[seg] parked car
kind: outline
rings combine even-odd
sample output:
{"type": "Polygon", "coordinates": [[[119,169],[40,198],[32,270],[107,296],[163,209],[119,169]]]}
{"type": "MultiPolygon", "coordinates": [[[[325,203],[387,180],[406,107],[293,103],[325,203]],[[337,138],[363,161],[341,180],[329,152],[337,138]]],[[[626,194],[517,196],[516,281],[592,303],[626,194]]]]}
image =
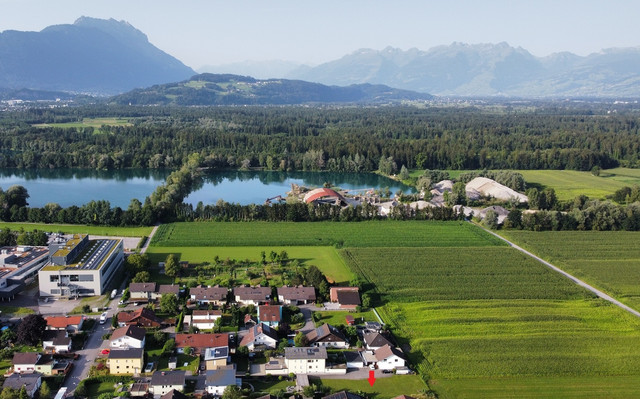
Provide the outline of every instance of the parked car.
{"type": "Polygon", "coordinates": [[[105,312],[101,314],[100,319],[100,324],[105,324],[106,320],[107,320],[108,316],[107,312],[105,312]]]}

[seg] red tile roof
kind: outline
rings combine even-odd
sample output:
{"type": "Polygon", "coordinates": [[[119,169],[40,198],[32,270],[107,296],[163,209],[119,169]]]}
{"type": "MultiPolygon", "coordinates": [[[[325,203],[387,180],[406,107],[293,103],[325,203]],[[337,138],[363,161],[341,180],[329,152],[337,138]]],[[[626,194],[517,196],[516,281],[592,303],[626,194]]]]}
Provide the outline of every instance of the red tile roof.
{"type": "Polygon", "coordinates": [[[224,333],[222,334],[176,334],[175,343],[177,348],[191,347],[192,348],[198,348],[219,347],[228,346],[229,340],[228,334],[224,333]]]}
{"type": "Polygon", "coordinates": [[[82,323],[84,316],[54,316],[44,317],[48,327],[57,328],[66,328],[71,325],[76,326],[82,323]]]}

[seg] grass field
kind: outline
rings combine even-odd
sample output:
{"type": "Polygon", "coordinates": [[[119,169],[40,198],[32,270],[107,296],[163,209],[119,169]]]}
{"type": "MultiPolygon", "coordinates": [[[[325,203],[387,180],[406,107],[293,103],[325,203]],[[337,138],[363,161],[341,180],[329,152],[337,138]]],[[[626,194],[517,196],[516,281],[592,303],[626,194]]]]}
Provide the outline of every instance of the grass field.
{"type": "Polygon", "coordinates": [[[326,275],[328,279],[337,283],[345,283],[351,280],[354,276],[343,260],[338,254],[334,247],[312,247],[308,246],[294,247],[198,247],[156,247],[150,246],[148,252],[152,264],[164,261],[170,253],[177,254],[181,260],[185,260],[194,263],[213,262],[216,255],[221,259],[227,258],[241,260],[248,259],[258,262],[261,258],[261,251],[265,251],[268,255],[272,250],[278,253],[283,250],[287,251],[289,259],[299,261],[302,266],[315,265],[326,275]]]}
{"type": "Polygon", "coordinates": [[[469,248],[463,251],[456,248],[378,248],[374,249],[352,248],[341,250],[351,268],[368,281],[374,282],[384,302],[410,302],[434,300],[486,299],[557,299],[584,298],[587,292],[528,257],[513,249],[501,247],[469,248]]]}
{"type": "Polygon", "coordinates": [[[598,288],[606,292],[632,307],[640,311],[640,253],[640,233],[620,231],[616,232],[577,231],[545,232],[517,231],[507,230],[500,233],[504,236],[598,288]]]}
{"type": "Polygon", "coordinates": [[[133,126],[129,119],[117,118],[85,118],[80,122],[57,123],[41,124],[36,124],[32,126],[37,127],[50,127],[73,128],[81,128],[90,127],[94,128],[98,132],[100,132],[100,127],[105,126],[133,126]]]}
{"type": "Polygon", "coordinates": [[[640,376],[626,376],[574,377],[531,377],[511,378],[507,377],[491,379],[475,378],[448,380],[435,380],[431,382],[432,388],[437,390],[443,398],[476,399],[508,398],[517,399],[526,398],[549,399],[564,398],[568,399],[593,398],[626,399],[638,396],[638,387],[640,383],[640,376]]]}
{"type": "Polygon", "coordinates": [[[99,226],[77,225],[55,224],[18,223],[12,223],[0,222],[0,230],[8,227],[12,230],[17,231],[22,228],[26,231],[31,231],[35,229],[47,232],[61,232],[67,234],[72,234],[76,233],[105,236],[136,237],[149,236],[153,227],[117,227],[99,226]]]}
{"type": "Polygon", "coordinates": [[[528,185],[532,185],[543,187],[549,187],[554,189],[559,200],[569,200],[573,199],[577,196],[583,194],[591,198],[604,198],[608,195],[612,195],[616,191],[625,186],[632,186],[635,184],[640,184],[640,170],[623,168],[602,170],[600,176],[594,176],[589,172],[585,172],[566,170],[518,170],[524,177],[528,185]]]}
{"type": "Polygon", "coordinates": [[[349,315],[353,316],[357,324],[361,324],[361,321],[357,319],[362,319],[362,322],[367,321],[379,321],[373,312],[374,311],[359,312],[337,311],[317,311],[313,313],[319,316],[319,321],[315,322],[316,326],[319,326],[325,323],[329,324],[333,326],[342,325],[346,325],[345,317],[349,315]]]}
{"type": "Polygon", "coordinates": [[[176,223],[161,225],[153,239],[152,245],[174,247],[185,246],[326,246],[363,247],[423,247],[427,246],[448,247],[455,247],[459,246],[470,247],[505,245],[502,241],[475,227],[463,222],[385,221],[370,221],[357,223],[338,223],[326,222],[304,223],[282,222],[275,223],[261,222],[246,223],[212,222],[188,223],[176,223]]]}
{"type": "Polygon", "coordinates": [[[321,383],[321,385],[329,387],[334,392],[338,392],[344,390],[348,390],[352,392],[361,391],[367,393],[371,399],[387,399],[402,395],[415,395],[427,389],[423,381],[416,375],[398,375],[387,378],[377,378],[372,388],[367,380],[318,379],[320,378],[310,377],[310,383],[314,384],[321,383]]]}

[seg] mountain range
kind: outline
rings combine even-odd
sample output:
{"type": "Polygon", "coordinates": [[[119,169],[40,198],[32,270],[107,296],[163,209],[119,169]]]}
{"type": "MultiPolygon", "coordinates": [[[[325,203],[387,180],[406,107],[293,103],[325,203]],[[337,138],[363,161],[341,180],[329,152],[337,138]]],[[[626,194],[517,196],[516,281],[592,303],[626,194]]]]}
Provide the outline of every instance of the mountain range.
{"type": "Polygon", "coordinates": [[[0,34],[0,87],[10,89],[29,89],[98,94],[116,94],[138,87],[145,87],[155,84],[183,80],[195,74],[193,70],[178,60],[155,47],[148,41],[147,36],[124,21],[108,20],[81,17],[72,24],[50,26],[39,32],[5,31],[0,34]]]}
{"type": "Polygon", "coordinates": [[[296,80],[278,79],[260,80],[244,76],[225,74],[206,74],[194,76],[182,82],[157,85],[144,89],[137,89],[108,99],[112,103],[126,105],[168,105],[191,106],[226,105],[285,105],[313,103],[317,104],[336,103],[380,104],[395,103],[407,100],[428,100],[434,97],[428,94],[392,88],[382,85],[360,84],[344,87],[332,86],[296,80]]]}
{"type": "MultiPolygon", "coordinates": [[[[410,98],[409,91],[445,96],[473,97],[494,96],[537,98],[595,97],[640,98],[640,47],[608,49],[584,57],[566,52],[538,58],[522,48],[514,48],[506,43],[490,44],[472,44],[454,43],[424,51],[417,49],[404,50],[389,47],[382,50],[360,49],[339,59],[313,67],[282,61],[247,62],[203,67],[200,71],[252,76],[263,79],[275,78],[295,92],[285,94],[279,89],[273,103],[288,103],[296,98],[314,102],[323,91],[330,98],[364,98],[390,92],[389,86],[406,92],[395,91],[390,97],[410,98]],[[326,87],[303,85],[300,81],[320,83],[326,87]],[[325,86],[345,86],[349,89],[337,94],[339,90],[325,86]],[[303,88],[311,90],[304,95],[300,92],[303,88]],[[368,84],[373,86],[350,86],[368,84]]],[[[82,17],[72,24],[50,26],[38,32],[5,31],[0,33],[0,91],[5,95],[20,93],[41,98],[45,91],[67,92],[100,95],[111,95],[170,82],[184,82],[197,73],[178,60],[152,45],[144,34],[126,22],[82,17]],[[31,92],[17,91],[28,88],[31,92]]],[[[256,85],[252,90],[253,97],[239,100],[243,103],[266,103],[266,86],[258,90],[256,85]]],[[[233,97],[227,93],[215,100],[224,102],[233,97]]],[[[267,86],[275,88],[273,80],[267,86]]]]}
{"type": "Polygon", "coordinates": [[[406,51],[389,47],[383,50],[361,49],[339,59],[313,67],[302,66],[290,72],[287,77],[329,84],[340,85],[359,83],[383,84],[394,87],[442,96],[505,96],[528,97],[640,97],[640,47],[609,49],[586,56],[579,56],[568,52],[558,53],[545,57],[536,57],[523,48],[513,48],[506,43],[492,44],[472,44],[454,43],[447,46],[439,46],[426,51],[411,49],[406,51]]]}

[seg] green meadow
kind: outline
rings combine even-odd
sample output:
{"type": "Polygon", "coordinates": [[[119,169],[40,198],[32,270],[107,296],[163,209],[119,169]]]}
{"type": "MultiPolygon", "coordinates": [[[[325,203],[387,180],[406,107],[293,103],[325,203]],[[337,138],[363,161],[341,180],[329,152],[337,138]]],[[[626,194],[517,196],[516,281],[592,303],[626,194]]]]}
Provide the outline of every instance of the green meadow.
{"type": "Polygon", "coordinates": [[[26,231],[31,231],[35,229],[47,232],[59,232],[67,234],[85,234],[105,236],[134,237],[138,237],[149,236],[153,228],[151,227],[117,227],[101,226],[79,225],[57,224],[22,223],[14,223],[0,222],[0,228],[4,229],[7,227],[14,231],[18,231],[23,228],[26,231]]]}

